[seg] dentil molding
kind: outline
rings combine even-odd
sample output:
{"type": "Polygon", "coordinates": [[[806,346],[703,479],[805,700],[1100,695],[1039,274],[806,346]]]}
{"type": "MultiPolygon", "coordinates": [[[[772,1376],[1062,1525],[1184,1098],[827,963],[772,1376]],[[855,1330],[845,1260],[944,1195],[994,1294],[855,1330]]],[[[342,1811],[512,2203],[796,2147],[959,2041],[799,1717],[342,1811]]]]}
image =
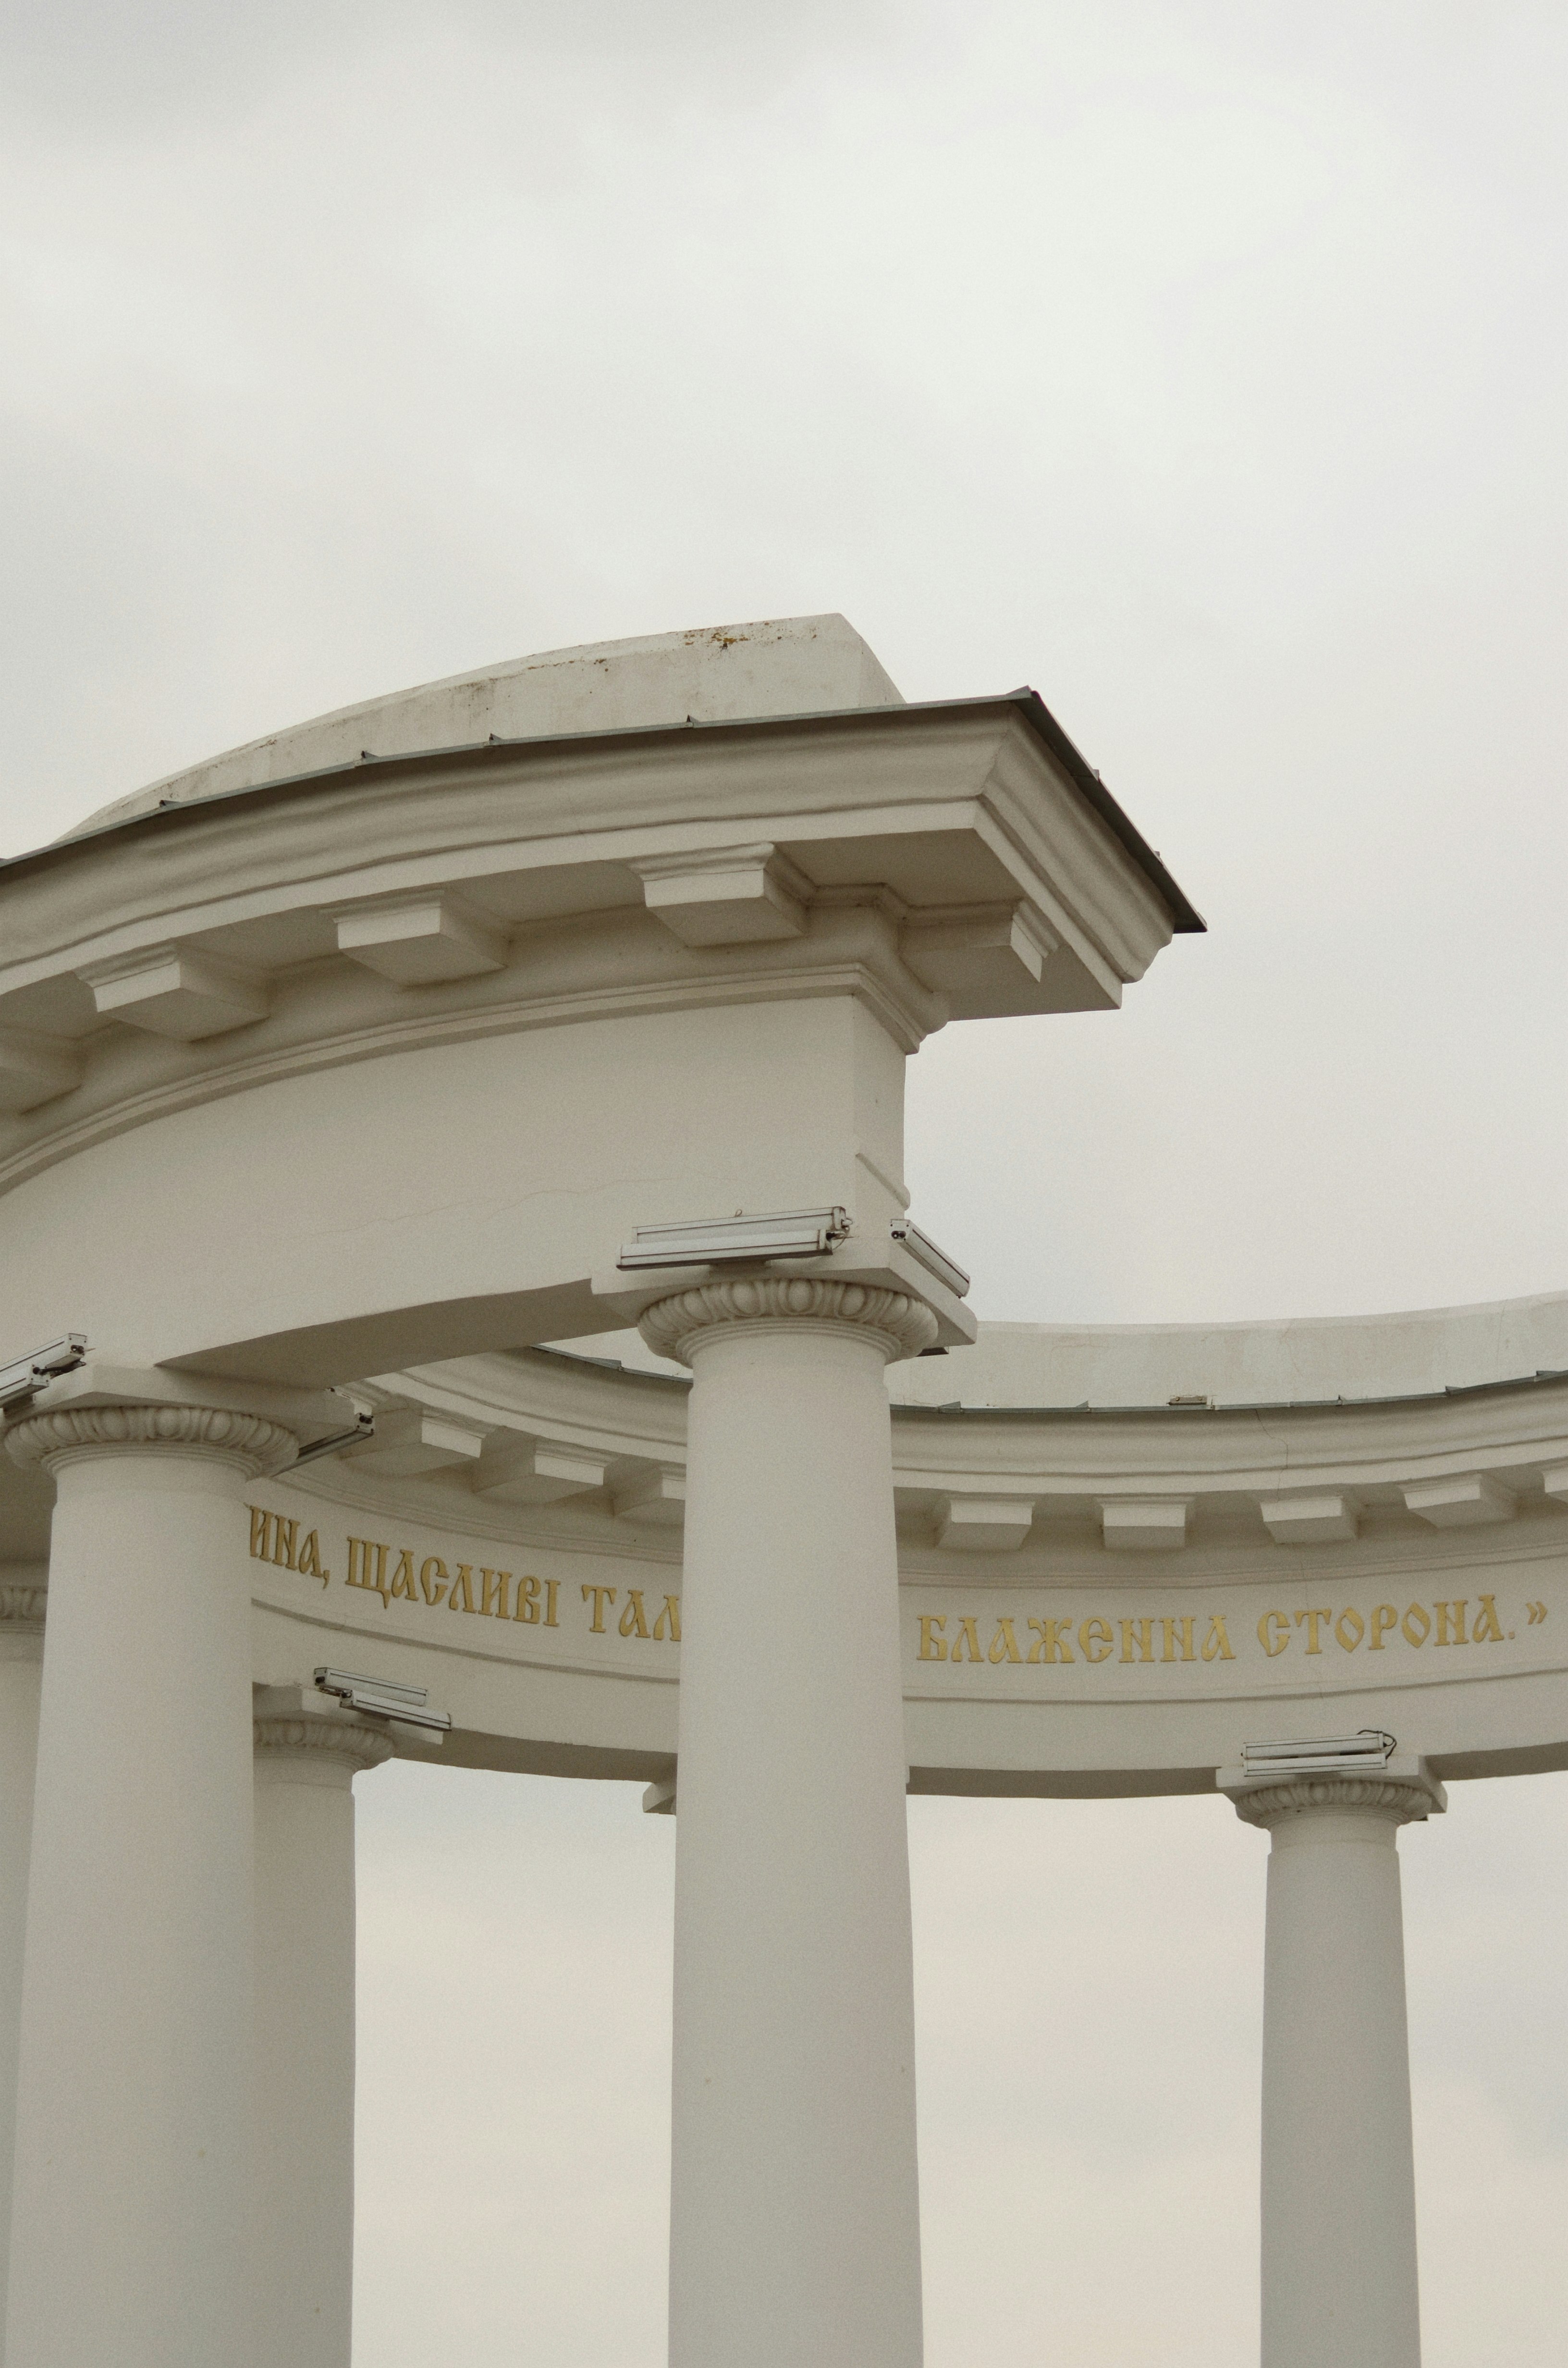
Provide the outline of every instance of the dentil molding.
{"type": "Polygon", "coordinates": [[[823,1278],[767,1277],[700,1283],[656,1303],[642,1313],[638,1329],[652,1353],[689,1364],[691,1344],[704,1332],[728,1326],[787,1322],[861,1327],[880,1338],[887,1361],[914,1356],[937,1342],[937,1316],[923,1302],[910,1295],[881,1287],[823,1278]]]}

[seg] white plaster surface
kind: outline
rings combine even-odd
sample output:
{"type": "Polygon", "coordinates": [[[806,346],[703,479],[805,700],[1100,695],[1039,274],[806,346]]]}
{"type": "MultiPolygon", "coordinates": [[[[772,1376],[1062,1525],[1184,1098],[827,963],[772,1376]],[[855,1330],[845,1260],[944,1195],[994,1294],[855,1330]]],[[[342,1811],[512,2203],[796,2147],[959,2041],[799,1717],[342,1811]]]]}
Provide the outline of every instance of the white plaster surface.
{"type": "Polygon", "coordinates": [[[205,2368],[246,2357],[250,2328],[251,2061],[253,2044],[251,1686],[244,1593],[233,1564],[239,1479],[222,1457],[142,1450],[83,1458],[61,1471],[52,1543],[23,1996],[6,2363],[20,2368],[205,2368]]]}
{"type": "MultiPolygon", "coordinates": [[[[349,2368],[351,2351],[355,2116],[355,1818],[356,1730],[300,1689],[258,1693],[255,1770],[256,2181],[252,2233],[256,2339],[254,2368],[349,2368]],[[340,1748],[307,1745],[302,1736],[328,1733],[340,1748]]],[[[368,1755],[388,1756],[391,1745],[381,1738],[366,1745],[368,1755]]]]}
{"type": "MultiPolygon", "coordinates": [[[[24,1941],[43,1646],[41,1629],[11,1621],[0,1625],[0,2329],[3,2326],[8,2272],[12,2202],[13,2150],[5,2138],[15,2127],[24,1941]]],[[[0,1586],[44,1584],[47,1570],[15,1565],[0,1570],[0,1586]]]]}
{"type": "MultiPolygon", "coordinates": [[[[347,710],[193,769],[97,819],[194,805],[127,838],[75,837],[6,873],[0,1035],[23,1084],[0,1121],[0,1247],[20,1339],[85,1327],[96,1352],[228,1406],[331,1380],[369,1389],[384,1424],[369,1452],[249,1486],[273,1544],[247,1558],[228,1477],[199,1459],[120,1454],[65,1467],[55,1526],[22,2034],[10,2368],[202,2368],[232,2355],[259,2272],[265,2368],[342,2368],[348,2338],[351,1795],[270,1764],[256,1793],[261,2203],[247,2137],[252,1939],[249,1680],[302,1690],[319,1658],[426,1686],[450,1715],[452,1764],[676,1782],[678,1823],[672,2359],[676,2368],[916,2368],[921,2340],[904,1793],[1205,1791],[1246,1739],[1381,1723],[1449,1775],[1568,1767],[1568,1296],[1337,1322],[1142,1327],[987,1326],[976,1346],[896,1366],[890,1395],[874,1343],[845,1326],[721,1326],[695,1349],[695,1386],[613,1331],[645,1304],[612,1264],[636,1224],[841,1202],[855,1222],[841,1266],[902,1258],[903,1058],[948,1018],[1112,1007],[1172,934],[1163,897],[1013,709],[906,710],[857,635],[831,617],[557,654],[347,710]],[[683,1644],[585,1605],[682,1603],[683,1644]],[[337,767],[300,796],[215,805],[224,791],[337,767]],[[758,716],[778,723],[639,742],[633,726],[758,716]],[[528,1342],[568,1337],[629,1369],[528,1354],[528,1342]],[[358,771],[358,761],[458,745],[461,760],[358,771]]],[[[1323,1848],[1277,1841],[1271,2130],[1305,2111],[1312,2161],[1365,2110],[1371,2226],[1404,2259],[1399,2098],[1359,2073],[1394,2045],[1397,1872],[1392,1848],[1323,1827],[1323,1848]],[[1350,2081],[1305,2095],[1295,2032],[1318,1985],[1341,2003],[1350,2081]]],[[[1414,2368],[1404,2305],[1389,2279],[1363,2296],[1371,2368],[1414,2368]]],[[[40,1517],[0,1489],[0,1544],[40,1517]]],[[[1328,2367],[1280,2337],[1267,2368],[1328,2367]]]]}
{"type": "Polygon", "coordinates": [[[1239,1324],[1084,1326],[984,1322],[978,1343],[942,1360],[891,1368],[888,1384],[897,1403],[936,1406],[949,1400],[1000,1406],[1162,1406],[1176,1396],[1207,1395],[1215,1405],[1276,1404],[1419,1395],[1568,1369],[1568,1292],[1472,1305],[1338,1317],[1265,1320],[1239,1324]]]}
{"type": "Polygon", "coordinates": [[[688,1475],[676,1898],[670,2357],[675,2368],[918,2368],[921,2343],[912,1958],[892,1486],[881,1348],[854,1326],[775,1323],[716,1327],[697,1344],[688,1475]]]}
{"type": "Polygon", "coordinates": [[[868,645],[841,615],[826,615],[725,625],[546,652],[370,700],[279,731],[148,786],[94,813],[78,828],[90,829],[170,803],[186,803],[356,760],[365,748],[381,757],[472,745],[489,738],[528,738],[900,703],[900,695],[868,645]]]}
{"type": "Polygon", "coordinates": [[[1273,1827],[1268,1869],[1265,1980],[1262,2148],[1262,2368],[1420,2368],[1415,2180],[1396,1811],[1328,1805],[1288,1815],[1273,1827]]]}

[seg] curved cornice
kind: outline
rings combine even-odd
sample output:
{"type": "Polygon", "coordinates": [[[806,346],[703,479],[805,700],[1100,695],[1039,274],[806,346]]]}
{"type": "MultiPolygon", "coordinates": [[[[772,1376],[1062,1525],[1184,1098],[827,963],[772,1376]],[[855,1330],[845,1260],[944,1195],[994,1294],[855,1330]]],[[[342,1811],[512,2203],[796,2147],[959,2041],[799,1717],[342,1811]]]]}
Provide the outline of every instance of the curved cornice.
{"type": "Polygon", "coordinates": [[[369,762],[148,814],[0,866],[0,1018],[12,1060],[0,1186],[132,1124],[299,1071],[471,1035],[705,1003],[849,995],[868,1003],[906,1052],[949,1015],[1110,1007],[1191,912],[1120,813],[1086,791],[1026,698],[490,745],[369,762]],[[729,941],[668,894],[670,866],[710,867],[739,848],[796,883],[782,930],[739,925],[729,941]],[[451,930],[476,952],[471,964],[384,968],[338,928],[398,897],[452,902],[451,930]]]}
{"type": "Polygon", "coordinates": [[[848,996],[869,1006],[906,1053],[943,1021],[943,1005],[901,963],[890,933],[870,908],[830,911],[801,946],[756,951],[744,964],[718,958],[694,959],[639,910],[531,928],[517,944],[516,961],[492,978],[466,981],[460,1002],[442,986],[397,988],[344,962],[324,960],[298,967],[280,983],[271,1013],[252,1027],[184,1044],[148,1035],[119,1045],[68,1099],[0,1120],[0,1191],[128,1130],[216,1099],[350,1063],[536,1029],[731,1004],[848,996]],[[595,975],[594,960],[614,928],[618,977],[595,975]]]}
{"type": "MultiPolygon", "coordinates": [[[[1081,1581],[1097,1569],[1127,1582],[1242,1584],[1284,1569],[1309,1572],[1350,1563],[1438,1572],[1483,1554],[1498,1564],[1526,1562],[1568,1549],[1568,1377],[1417,1398],[1192,1413],[1180,1409],[894,1408],[894,1474],[905,1575],[933,1578],[960,1572],[985,1584],[1040,1583],[1042,1564],[1062,1580],[1081,1581]],[[1168,1550],[1119,1550],[1104,1508],[1154,1502],[1184,1508],[1168,1550]],[[978,1499],[1022,1509],[1010,1539],[961,1517],[978,1499]]],[[[457,1419],[496,1446],[520,1437],[600,1458],[618,1478],[547,1513],[512,1509],[512,1532],[590,1542],[597,1530],[608,1550],[620,1553],[626,1534],[608,1500],[634,1470],[684,1465],[687,1380],[619,1367],[614,1359],[538,1350],[470,1359],[380,1378],[389,1402],[457,1419]]],[[[449,1520],[468,1496],[469,1473],[452,1469],[397,1485],[400,1502],[438,1504],[449,1520]]],[[[324,1486],[375,1498],[375,1479],[349,1459],[324,1486]]],[[[664,1322],[670,1352],[693,1315],[677,1305],[664,1322]]],[[[941,1374],[941,1360],[913,1370],[941,1374]]]]}

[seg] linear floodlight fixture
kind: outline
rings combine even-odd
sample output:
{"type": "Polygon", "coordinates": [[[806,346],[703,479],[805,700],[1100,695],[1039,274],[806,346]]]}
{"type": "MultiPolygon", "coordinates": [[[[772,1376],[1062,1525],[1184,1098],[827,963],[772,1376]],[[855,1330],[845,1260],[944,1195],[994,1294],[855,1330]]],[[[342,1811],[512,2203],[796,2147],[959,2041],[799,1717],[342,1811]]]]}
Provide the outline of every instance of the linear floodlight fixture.
{"type": "Polygon", "coordinates": [[[87,1346],[86,1337],[72,1332],[0,1369],[0,1409],[6,1408],[32,1395],[49,1381],[78,1369],[85,1360],[87,1346]]]}
{"type": "Polygon", "coordinates": [[[1365,1729],[1349,1737],[1244,1743],[1243,1768],[1248,1775],[1268,1774],[1285,1777],[1295,1774],[1353,1771],[1358,1769],[1385,1767],[1397,1747],[1395,1737],[1381,1730],[1365,1729]]]}
{"type": "Polygon", "coordinates": [[[901,1244],[915,1260],[959,1299],[967,1296],[971,1278],[925,1235],[920,1228],[906,1218],[892,1222],[890,1230],[893,1240],[901,1244]]]}
{"type": "Polygon", "coordinates": [[[850,1233],[849,1218],[843,1207],[834,1207],[640,1226],[619,1252],[618,1267],[622,1271],[736,1261],[824,1256],[850,1233]]]}
{"type": "Polygon", "coordinates": [[[403,1685],[320,1667],[313,1673],[317,1689],[336,1698],[357,1712],[409,1725],[444,1732],[452,1728],[451,1715],[427,1709],[428,1689],[403,1685]]]}

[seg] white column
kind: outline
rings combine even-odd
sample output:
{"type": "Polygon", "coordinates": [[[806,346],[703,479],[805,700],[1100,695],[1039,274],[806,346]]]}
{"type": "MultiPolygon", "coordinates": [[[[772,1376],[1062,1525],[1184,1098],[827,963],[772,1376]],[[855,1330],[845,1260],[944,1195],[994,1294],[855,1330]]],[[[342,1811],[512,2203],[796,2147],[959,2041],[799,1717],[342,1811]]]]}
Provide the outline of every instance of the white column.
{"type": "Polygon", "coordinates": [[[1271,1831],[1267,1880],[1262,2125],[1262,2368],[1419,2368],[1419,2333],[1415,2186],[1397,1827],[1445,1807],[1443,1790],[1413,1762],[1411,1775],[1311,1776],[1231,1792],[1240,1816],[1271,1831]]]}
{"type": "Polygon", "coordinates": [[[249,2223],[252,2200],[252,1730],[248,1588],[240,1491],[246,1476],[288,1459],[293,1440],[258,1417],[187,1406],[74,1406],[25,1419],[7,1437],[12,1453],[56,1475],[25,1961],[6,2362],[18,2368],[249,2368],[249,2223]]]}
{"type": "Polygon", "coordinates": [[[655,1304],[642,1320],[650,1347],[691,1363],[677,1783],[670,2361],[675,2368],[915,2368],[922,2353],[906,1790],[889,1406],[882,1367],[935,1338],[935,1319],[918,1301],[887,1290],[806,1279],[711,1283],[655,1304]]]}
{"type": "Polygon", "coordinates": [[[23,1952],[46,1601],[46,1569],[19,1565],[0,1568],[0,2328],[3,2325],[8,2261],[23,1952]]]}
{"type": "Polygon", "coordinates": [[[355,2026],[355,1935],[354,1776],[392,1756],[385,1729],[282,1688],[258,1690],[255,1707],[256,1976],[256,2368],[350,2368],[353,2261],[355,2026]]]}

